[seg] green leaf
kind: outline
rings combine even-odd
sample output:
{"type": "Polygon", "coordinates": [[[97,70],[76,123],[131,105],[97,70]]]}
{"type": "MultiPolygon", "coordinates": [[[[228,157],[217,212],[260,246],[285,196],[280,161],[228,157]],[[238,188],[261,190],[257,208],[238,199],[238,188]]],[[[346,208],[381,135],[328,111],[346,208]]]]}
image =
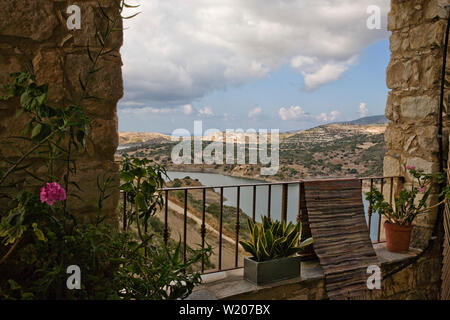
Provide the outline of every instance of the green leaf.
{"type": "Polygon", "coordinates": [[[141,13],[139,12],[137,13],[127,17],[121,17],[124,19],[131,19],[135,17],[139,14],[141,13]]]}
{"type": "Polygon", "coordinates": [[[312,244],[314,242],[312,237],[309,238],[301,242],[299,246],[301,248],[303,248],[307,246],[312,244]]]}
{"type": "Polygon", "coordinates": [[[9,286],[10,284],[10,289],[13,290],[20,290],[21,288],[21,287],[17,282],[12,279],[9,279],[8,282],[9,286]]]}
{"type": "Polygon", "coordinates": [[[45,93],[37,97],[38,106],[40,107],[46,102],[47,98],[47,94],[45,93]]]}
{"type": "Polygon", "coordinates": [[[144,194],[141,192],[140,192],[136,195],[135,200],[136,207],[142,210],[147,210],[148,208],[144,194]]]}
{"type": "Polygon", "coordinates": [[[244,241],[240,241],[240,243],[244,250],[249,253],[254,257],[256,257],[256,249],[250,242],[244,241]]]}
{"type": "Polygon", "coordinates": [[[33,129],[32,131],[31,138],[33,138],[37,136],[41,132],[42,126],[39,122],[33,129]]]}
{"type": "Polygon", "coordinates": [[[120,174],[120,179],[125,181],[126,182],[132,182],[135,178],[134,174],[133,174],[130,172],[122,171],[120,174]]]}
{"type": "Polygon", "coordinates": [[[141,5],[130,5],[124,2],[123,1],[123,6],[127,8],[137,8],[141,5]]]}
{"type": "Polygon", "coordinates": [[[33,230],[35,234],[38,239],[38,240],[42,241],[47,242],[47,239],[42,231],[38,228],[37,223],[33,223],[32,226],[33,230]]]}
{"type": "Polygon", "coordinates": [[[30,96],[28,91],[24,91],[26,92],[23,92],[20,99],[20,103],[22,107],[28,110],[30,109],[30,104],[32,100],[32,97],[30,96]]]}

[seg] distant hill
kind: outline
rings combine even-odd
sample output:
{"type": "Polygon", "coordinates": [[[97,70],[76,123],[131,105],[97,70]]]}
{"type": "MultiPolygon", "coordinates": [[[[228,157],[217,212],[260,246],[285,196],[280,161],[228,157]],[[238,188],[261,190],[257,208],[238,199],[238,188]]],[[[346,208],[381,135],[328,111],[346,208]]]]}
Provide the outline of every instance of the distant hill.
{"type": "Polygon", "coordinates": [[[371,116],[365,117],[350,121],[340,122],[334,123],[337,124],[342,124],[357,125],[361,125],[380,124],[386,124],[389,122],[388,121],[384,115],[374,115],[376,116],[371,116]]]}
{"type": "MultiPolygon", "coordinates": [[[[384,141],[385,123],[379,124],[373,123],[384,120],[379,116],[355,120],[351,123],[323,125],[306,130],[280,134],[280,144],[279,149],[280,171],[269,179],[284,181],[323,177],[378,176],[382,174],[383,158],[386,150],[384,141]],[[369,122],[365,125],[357,123],[369,122]]],[[[171,160],[171,154],[173,147],[177,142],[164,139],[149,139],[152,135],[149,133],[144,137],[133,134],[128,134],[128,141],[134,140],[135,144],[122,147],[117,153],[118,159],[122,153],[139,157],[147,157],[165,166],[170,170],[175,170],[213,172],[236,176],[260,179],[268,178],[260,176],[260,169],[262,165],[234,164],[191,164],[180,167],[173,164],[171,160]]],[[[248,155],[249,149],[248,144],[245,148],[248,155]]],[[[208,141],[204,141],[204,146],[208,145],[208,141]]]]}
{"type": "Polygon", "coordinates": [[[158,143],[167,142],[171,140],[170,136],[164,134],[151,132],[119,132],[119,145],[126,145],[146,143],[158,143]]]}

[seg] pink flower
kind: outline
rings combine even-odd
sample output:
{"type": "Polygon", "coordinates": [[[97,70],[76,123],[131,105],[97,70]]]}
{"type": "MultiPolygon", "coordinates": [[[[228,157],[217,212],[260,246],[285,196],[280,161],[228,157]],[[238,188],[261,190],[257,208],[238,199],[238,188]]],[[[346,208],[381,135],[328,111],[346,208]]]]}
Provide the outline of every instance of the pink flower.
{"type": "Polygon", "coordinates": [[[64,189],[58,183],[54,182],[52,183],[46,183],[46,186],[41,188],[40,197],[41,202],[44,203],[44,202],[51,206],[57,201],[62,201],[66,199],[66,193],[64,189]]]}
{"type": "Polygon", "coordinates": [[[420,193],[424,193],[429,189],[426,187],[419,187],[418,190],[420,193]]]}
{"type": "Polygon", "coordinates": [[[417,168],[415,166],[411,166],[410,165],[406,166],[406,169],[409,170],[414,170],[417,168]]]}

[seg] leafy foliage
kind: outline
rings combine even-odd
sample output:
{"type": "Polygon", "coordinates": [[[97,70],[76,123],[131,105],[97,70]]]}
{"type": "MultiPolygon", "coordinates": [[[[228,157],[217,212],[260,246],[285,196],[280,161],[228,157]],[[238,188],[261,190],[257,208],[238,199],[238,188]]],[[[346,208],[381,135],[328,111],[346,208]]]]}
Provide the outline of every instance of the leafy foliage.
{"type": "Polygon", "coordinates": [[[271,223],[267,217],[263,216],[261,225],[255,224],[252,220],[248,219],[248,226],[251,237],[251,241],[239,241],[245,250],[249,253],[259,262],[291,256],[301,251],[307,246],[313,243],[313,238],[308,238],[299,244],[299,240],[302,232],[302,225],[300,221],[294,225],[291,221],[287,226],[285,222],[275,221],[271,223]]]}
{"type": "MultiPolygon", "coordinates": [[[[406,167],[417,183],[416,187],[413,182],[410,190],[402,189],[394,199],[394,207],[384,200],[384,196],[380,191],[376,190],[366,193],[366,199],[371,203],[373,211],[385,216],[390,223],[400,225],[411,225],[417,215],[425,212],[433,207],[427,208],[427,201],[433,189],[432,186],[433,180],[440,184],[445,182],[445,176],[441,173],[424,174],[424,170],[413,167],[406,167]],[[419,194],[422,195],[420,199],[416,199],[419,194]]],[[[445,187],[441,195],[450,198],[450,193],[448,187],[445,187]]],[[[434,206],[435,207],[443,203],[441,202],[434,206]]]]}
{"type": "Polygon", "coordinates": [[[148,159],[129,158],[125,155],[122,162],[120,177],[124,183],[119,188],[126,193],[127,199],[129,202],[134,204],[135,212],[146,223],[151,216],[155,214],[158,208],[161,209],[164,204],[164,200],[162,194],[159,190],[163,187],[165,182],[164,177],[167,177],[165,168],[148,159]]]}
{"type": "MultiPolygon", "coordinates": [[[[101,69],[96,66],[99,60],[118,48],[106,49],[111,33],[120,30],[115,25],[122,19],[121,15],[124,8],[132,8],[122,0],[114,0],[118,10],[116,16],[108,16],[99,3],[99,9],[107,21],[105,30],[96,30],[96,38],[99,43],[95,53],[87,44],[87,51],[91,63],[85,78],[79,77],[81,92],[79,99],[65,106],[48,106],[48,84],[39,85],[34,75],[26,71],[11,74],[12,82],[5,86],[6,94],[2,99],[18,101],[20,105],[16,117],[27,115],[27,122],[22,136],[8,138],[28,141],[27,150],[20,150],[21,156],[17,160],[2,159],[9,167],[0,167],[0,191],[6,190],[0,196],[8,196],[10,200],[6,212],[0,212],[0,299],[184,299],[201,280],[199,273],[187,273],[190,266],[211,254],[211,248],[192,250],[186,260],[182,255],[179,242],[175,248],[166,246],[153,236],[152,230],[136,233],[132,227],[126,231],[119,231],[115,221],[106,220],[104,203],[118,188],[112,177],[97,177],[98,207],[97,216],[82,224],[69,212],[67,202],[75,198],[84,201],[75,194],[68,193],[70,185],[81,191],[80,187],[70,179],[70,175],[76,172],[76,162],[73,158],[73,148],[84,153],[89,131],[90,120],[83,111],[82,102],[86,99],[94,99],[88,93],[90,78],[101,69]],[[41,201],[36,189],[36,180],[41,183],[63,181],[68,196],[64,202],[57,201],[51,206],[41,201]],[[68,290],[66,268],[77,264],[81,269],[81,290],[68,290]],[[35,175],[28,169],[37,161],[46,163],[46,173],[35,175]],[[61,178],[62,163],[65,172],[61,178]]],[[[148,220],[163,203],[161,195],[156,190],[162,186],[164,168],[152,165],[149,160],[125,159],[121,175],[124,183],[121,187],[136,206],[129,223],[135,223],[139,230],[141,222],[147,225],[148,220]]]]}

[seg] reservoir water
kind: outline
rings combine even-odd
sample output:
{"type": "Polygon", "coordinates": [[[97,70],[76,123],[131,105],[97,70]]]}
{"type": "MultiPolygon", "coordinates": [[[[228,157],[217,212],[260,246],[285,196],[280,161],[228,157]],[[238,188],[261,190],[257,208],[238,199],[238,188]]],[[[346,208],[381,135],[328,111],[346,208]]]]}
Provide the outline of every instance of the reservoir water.
{"type": "MultiPolygon", "coordinates": [[[[213,173],[187,172],[182,172],[168,171],[168,175],[171,180],[184,178],[188,176],[193,179],[197,179],[203,186],[222,186],[231,185],[254,184],[262,183],[261,181],[252,179],[234,177],[213,173]]],[[[288,198],[287,217],[288,221],[296,222],[298,208],[298,184],[293,184],[288,186],[288,198]]],[[[260,186],[256,188],[256,220],[261,222],[261,215],[266,215],[268,206],[268,186],[260,186]]],[[[271,215],[272,219],[281,220],[281,207],[282,189],[281,185],[273,185],[271,188],[271,215]]],[[[253,198],[253,187],[241,187],[240,200],[240,207],[248,216],[252,216],[253,198]]],[[[224,188],[224,195],[225,199],[224,204],[231,206],[236,206],[237,200],[237,188],[224,188]]],[[[374,242],[377,238],[378,220],[378,214],[374,214],[372,217],[371,237],[374,242]]],[[[363,195],[363,200],[364,208],[367,220],[368,203],[363,195]]],[[[215,192],[220,192],[220,188],[215,188],[215,192]]]]}

